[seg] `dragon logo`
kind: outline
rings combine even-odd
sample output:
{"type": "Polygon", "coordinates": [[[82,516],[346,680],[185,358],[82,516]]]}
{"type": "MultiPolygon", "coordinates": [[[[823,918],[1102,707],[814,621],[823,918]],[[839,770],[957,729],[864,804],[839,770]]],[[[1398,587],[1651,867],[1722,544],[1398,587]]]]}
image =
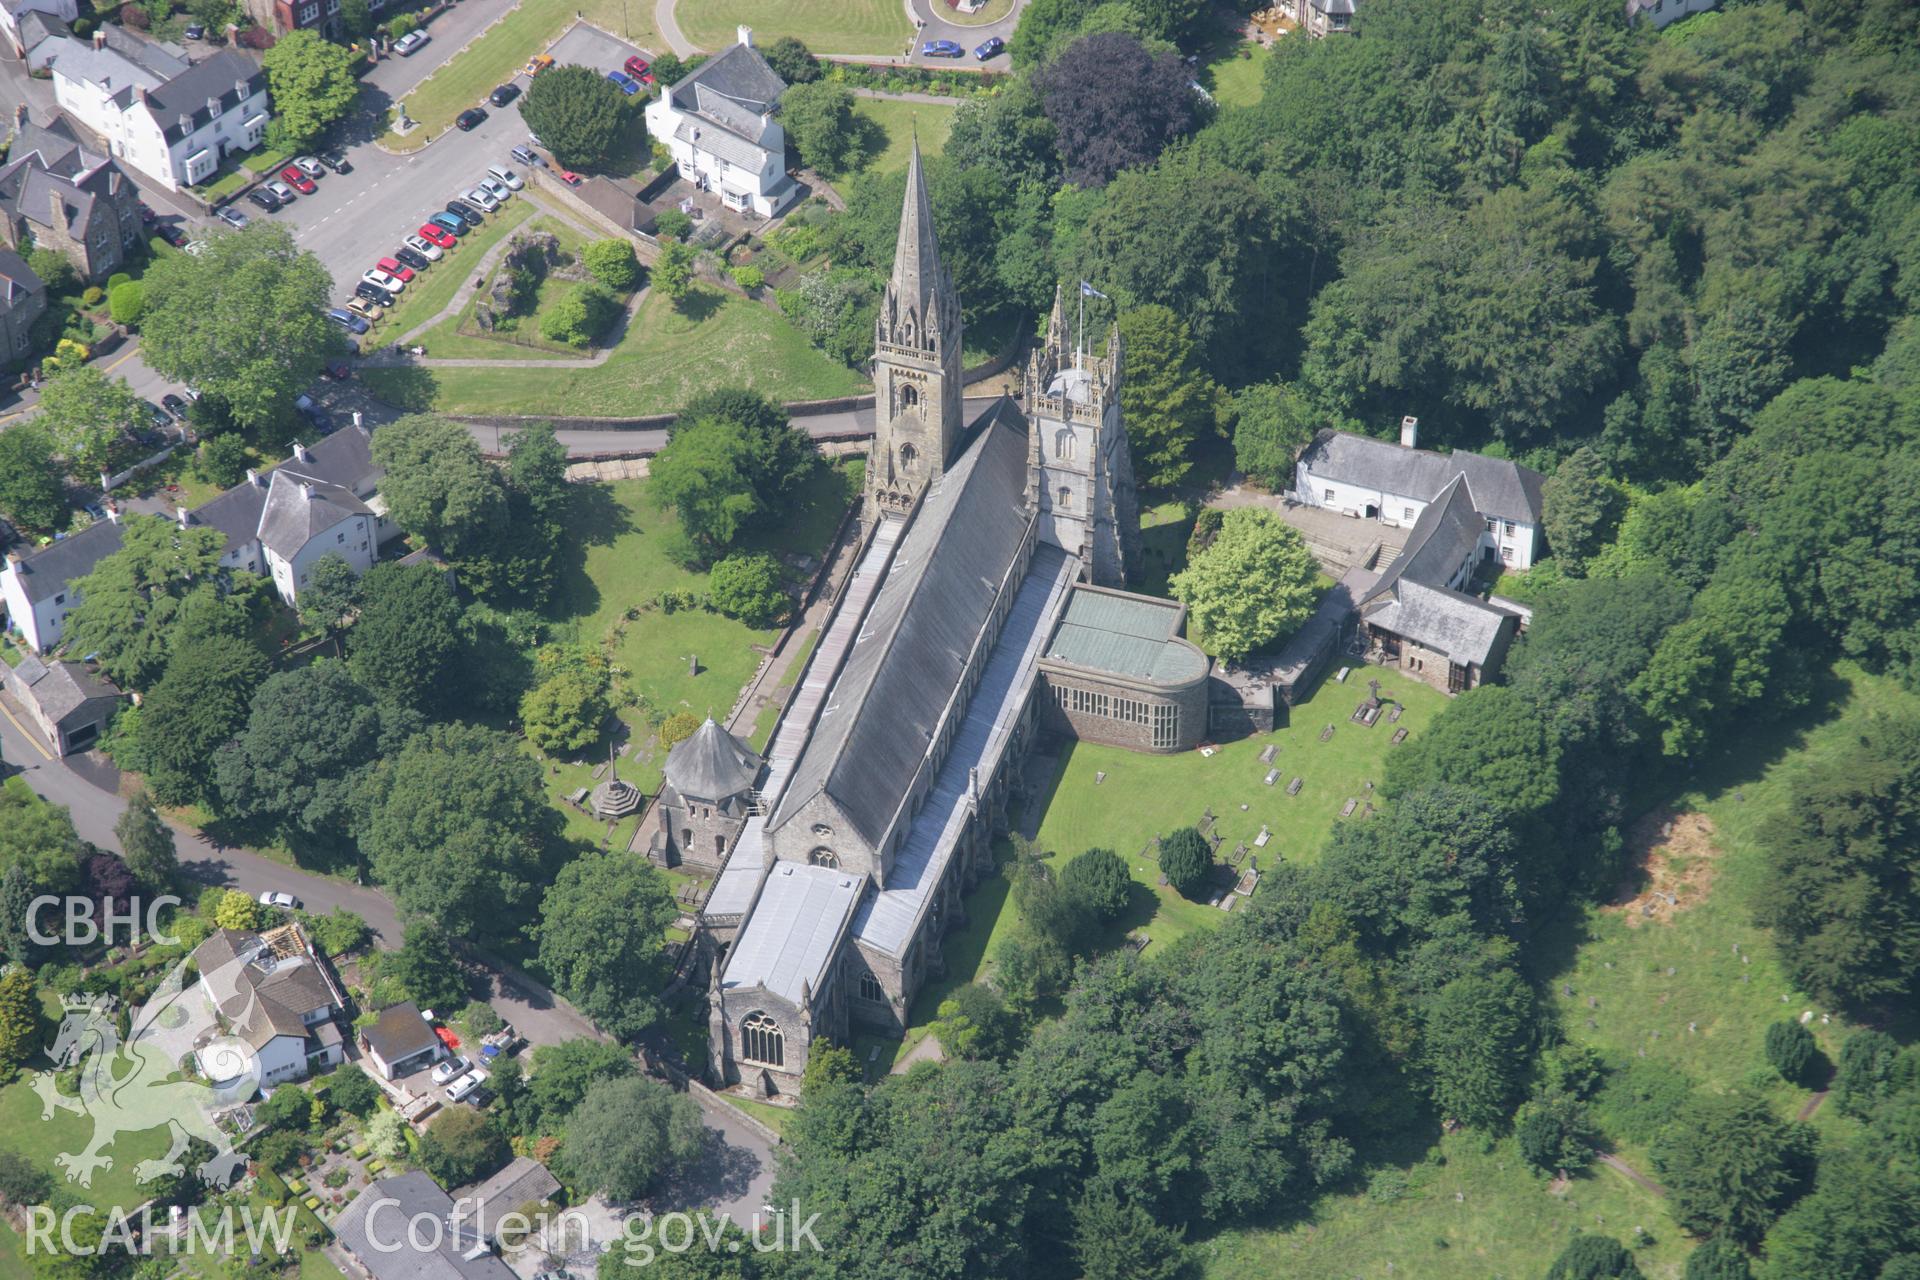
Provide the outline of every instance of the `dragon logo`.
{"type": "MultiPolygon", "coordinates": [[[[246,1159],[214,1121],[215,1115],[252,1097],[260,1083],[261,1067],[256,1050],[245,1040],[224,1032],[210,1000],[182,980],[188,961],[181,960],[150,999],[131,1015],[126,1045],[121,1045],[113,996],[85,995],[64,1000],[64,1017],[49,1055],[57,1069],[37,1073],[32,1085],[43,1101],[43,1120],[51,1120],[58,1109],[91,1117],[93,1133],[85,1150],[55,1156],[69,1181],[90,1187],[95,1170],[113,1168],[113,1158],[104,1152],[117,1138],[164,1127],[171,1131],[171,1147],[162,1158],[141,1161],[134,1170],[137,1183],[183,1173],[191,1139],[199,1138],[215,1151],[195,1172],[207,1184],[225,1188],[244,1167],[246,1159]],[[62,1093],[56,1080],[60,1069],[76,1065],[80,1068],[77,1094],[62,1093]],[[194,1060],[205,1079],[184,1078],[181,1068],[194,1060]]],[[[218,974],[204,975],[208,996],[222,989],[218,974]]],[[[245,1017],[229,1020],[244,1026],[245,1017]]]]}

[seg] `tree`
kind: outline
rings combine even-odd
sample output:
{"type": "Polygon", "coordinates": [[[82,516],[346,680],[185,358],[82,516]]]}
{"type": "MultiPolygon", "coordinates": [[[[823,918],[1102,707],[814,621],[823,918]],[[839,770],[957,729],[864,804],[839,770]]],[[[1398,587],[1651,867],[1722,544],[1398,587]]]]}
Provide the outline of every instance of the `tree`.
{"type": "Polygon", "coordinates": [[[214,912],[215,923],[219,928],[246,931],[256,930],[260,927],[264,911],[255,899],[241,890],[230,889],[223,892],[216,905],[214,912]]]}
{"type": "Polygon", "coordinates": [[[1500,970],[1487,975],[1473,974],[1454,979],[1434,994],[1421,1010],[1426,1065],[1434,1102],[1442,1114],[1474,1127],[1491,1128],[1505,1117],[1521,1087],[1527,1068],[1533,1028],[1533,1001],[1524,983],[1512,971],[1500,970]]]}
{"type": "Polygon", "coordinates": [[[300,29],[284,34],[261,58],[274,106],[273,121],[285,146],[294,151],[308,150],[355,105],[359,87],[354,71],[355,57],[346,47],[324,39],[316,30],[300,29]]]}
{"type": "Polygon", "coordinates": [[[1547,1094],[1523,1104],[1515,1114],[1514,1127],[1516,1141],[1523,1156],[1535,1169],[1551,1173],[1580,1171],[1591,1162],[1598,1133],[1590,1121],[1584,1102],[1562,1094],[1547,1094]]]}
{"type": "Polygon", "coordinates": [[[313,563],[307,574],[307,582],[298,593],[298,609],[302,625],[317,628],[332,636],[345,628],[358,605],[360,594],[360,576],[342,556],[329,553],[313,563]]]}
{"type": "Polygon", "coordinates": [[[383,703],[427,713],[448,701],[457,679],[455,667],[464,645],[459,630],[462,610],[443,574],[429,565],[377,564],[361,581],[361,611],[348,639],[348,667],[354,678],[383,703]]]}
{"type": "Polygon", "coordinates": [[[29,1205],[45,1203],[52,1189],[52,1179],[48,1174],[29,1159],[12,1150],[0,1150],[0,1196],[17,1205],[29,1205]]]}
{"type": "Polygon", "coordinates": [[[0,875],[0,946],[8,960],[31,967],[39,965],[45,958],[47,949],[29,935],[28,923],[33,911],[33,901],[41,892],[23,861],[16,859],[8,864],[4,873],[0,875]]]}
{"type": "Polygon", "coordinates": [[[305,922],[316,946],[322,953],[330,957],[338,957],[357,950],[366,945],[371,937],[371,929],[363,917],[344,907],[337,906],[325,916],[308,917],[305,922]]]}
{"type": "Polygon", "coordinates": [[[1292,488],[1295,480],[1295,464],[1298,454],[1312,438],[1319,420],[1305,397],[1291,384],[1272,382],[1246,387],[1231,397],[1235,467],[1273,492],[1292,488]]]}
{"type": "Polygon", "coordinates": [[[149,793],[141,792],[132,799],[115,824],[114,831],[126,864],[143,887],[157,891],[170,887],[178,869],[174,831],[157,813],[149,793]]]}
{"type": "Polygon", "coordinates": [[[323,659],[270,675],[255,693],[246,725],[219,756],[215,776],[225,808],[236,816],[265,821],[283,833],[338,848],[345,848],[355,813],[355,792],[370,763],[401,739],[392,729],[413,727],[416,718],[402,711],[383,712],[340,661],[323,659]]]}
{"type": "Polygon", "coordinates": [[[1875,1106],[1893,1091],[1901,1054],[1900,1044],[1891,1036],[1878,1030],[1862,1029],[1853,1033],[1842,1046],[1838,1068],[1832,1088],[1836,1105],[1842,1114],[1862,1118],[1870,1114],[1875,1106]]]}
{"type": "Polygon", "coordinates": [[[523,730],[531,744],[550,755],[572,755],[584,750],[598,739],[611,709],[607,697],[607,682],[604,672],[575,667],[554,672],[528,691],[519,704],[523,730]]]}
{"type": "Polygon", "coordinates": [[[636,1036],[660,1018],[659,996],[672,973],[662,942],[665,929],[679,913],[664,878],[641,854],[623,850],[580,856],[562,868],[541,901],[539,921],[534,930],[542,968],[553,977],[557,989],[609,1033],[627,1040],[636,1036]]]}
{"type": "Polygon", "coordinates": [[[37,421],[16,424],[0,434],[0,508],[18,528],[30,533],[49,533],[65,528],[70,512],[65,497],[62,471],[54,457],[54,442],[48,431],[37,421]]]}
{"type": "Polygon", "coordinates": [[[1192,75],[1175,53],[1151,54],[1138,40],[1118,32],[1086,36],[1070,44],[1035,78],[1047,116],[1053,122],[1066,179],[1083,187],[1104,186],[1119,170],[1149,166],[1171,142],[1188,132],[1195,123],[1198,100],[1191,87],[1192,75]]]}
{"type": "Polygon", "coordinates": [[[616,1202],[631,1202],[641,1197],[662,1173],[697,1156],[703,1145],[705,1132],[697,1105],[690,1098],[657,1081],[636,1075],[595,1083],[568,1120],[558,1162],[570,1185],[604,1194],[616,1202]]]}
{"type": "Polygon", "coordinates": [[[1013,1048],[1018,1032],[1018,1023],[999,993],[992,988],[978,982],[962,985],[938,1005],[932,1031],[948,1054],[966,1059],[996,1058],[1003,1056],[1013,1048]]]}
{"type": "Polygon", "coordinates": [[[443,929],[432,920],[412,921],[405,927],[402,946],[395,951],[377,953],[378,977],[396,982],[406,998],[423,1008],[448,1009],[463,1006],[467,1000],[467,983],[463,969],[443,929]]]}
{"type": "Polygon", "coordinates": [[[1311,614],[1317,594],[1318,567],[1300,534],[1270,512],[1257,508],[1238,508],[1226,513],[1219,536],[1168,583],[1172,595],[1186,603],[1201,642],[1224,662],[1233,663],[1289,635],[1311,614]]]}
{"type": "Polygon", "coordinates": [[[542,314],[541,321],[541,335],[548,339],[582,349],[592,344],[608,327],[620,309],[611,292],[589,281],[575,287],[542,314]]]}
{"type": "Polygon", "coordinates": [[[661,246],[650,272],[652,286],[678,308],[690,295],[694,286],[694,269],[697,253],[690,245],[678,240],[666,240],[661,246]]]}
{"type": "Polygon", "coordinates": [[[373,1115],[383,1094],[371,1077],[364,1070],[347,1069],[337,1071],[329,1077],[327,1095],[332,1104],[343,1112],[365,1119],[373,1115]]]}
{"type": "Polygon", "coordinates": [[[780,98],[781,118],[791,144],[806,165],[828,176],[843,174],[860,160],[864,141],[861,118],[855,113],[853,93],[841,83],[818,80],[812,82],[791,84],[780,98]]]}
{"type": "Polygon", "coordinates": [[[1745,1253],[1736,1245],[1724,1239],[1711,1239],[1701,1243],[1688,1257],[1683,1280],[1751,1280],[1751,1270],[1745,1253]]]}
{"type": "Polygon", "coordinates": [[[657,735],[662,747],[668,748],[692,736],[699,729],[701,722],[700,718],[687,711],[679,711],[665,717],[658,728],[657,735]]]}
{"type": "Polygon", "coordinates": [[[1629,1252],[1616,1240],[1610,1237],[1588,1234],[1574,1236],[1546,1273],[1546,1280],[1643,1280],[1643,1275],[1629,1252]]]}
{"type": "Polygon", "coordinates": [[[44,1034],[40,1003],[32,971],[23,965],[13,964],[0,971],[0,1077],[11,1078],[25,1062],[40,1051],[44,1034]]]}
{"type": "Polygon", "coordinates": [[[56,447],[78,470],[89,475],[110,471],[133,452],[127,432],[148,423],[149,414],[140,398],[123,379],[109,377],[96,366],[82,365],[60,371],[41,388],[39,426],[50,434],[56,447]]]}
{"type": "Polygon", "coordinates": [[[252,694],[269,675],[269,664],[252,640],[223,634],[183,643],[169,659],[161,679],[154,684],[141,708],[134,737],[153,796],[165,804],[199,803],[211,797],[217,754],[246,723],[252,694]]]}
{"type": "Polygon", "coordinates": [[[539,1128],[544,1132],[557,1132],[596,1083],[631,1076],[635,1069],[631,1052],[606,1041],[585,1038],[537,1047],[533,1053],[529,1089],[540,1116],[539,1128]]]}
{"type": "Polygon", "coordinates": [[[67,619],[65,635],[78,652],[97,652],[102,669],[121,687],[146,690],[158,679],[165,665],[173,626],[182,616],[189,593],[209,593],[225,539],[218,529],[183,528],[160,517],[128,516],[121,525],[120,549],[96,563],[90,572],[69,584],[81,601],[67,619]]]}
{"type": "Polygon", "coordinates": [[[1218,387],[1199,365],[1196,348],[1186,325],[1169,308],[1155,304],[1121,311],[1119,321],[1127,372],[1122,388],[1122,411],[1128,425],[1129,445],[1140,480],[1147,487],[1165,489],[1177,485],[1191,470],[1197,445],[1215,433],[1220,395],[1218,387]]]}
{"type": "Polygon", "coordinates": [[[1177,1280],[1190,1272],[1191,1260],[1187,1257],[1181,1233],[1176,1227],[1157,1222],[1146,1207],[1122,1200],[1110,1187],[1095,1186],[1073,1207],[1074,1249],[1084,1280],[1177,1280]]]}
{"type": "Polygon", "coordinates": [[[1184,897],[1198,900],[1204,892],[1213,870],[1212,850],[1196,828],[1186,827],[1177,829],[1161,840],[1159,863],[1171,886],[1184,897]]]}
{"type": "Polygon", "coordinates": [[[1812,1069],[1821,1056],[1819,1048],[1811,1032],[1797,1021],[1781,1020],[1769,1025],[1765,1037],[1765,1052],[1769,1064],[1790,1084],[1803,1085],[1808,1083],[1812,1069]]]}
{"type": "Polygon", "coordinates": [[[381,428],[373,441],[373,462],[382,469],[381,494],[392,520],[408,533],[459,560],[496,538],[508,517],[508,493],[500,470],[484,460],[472,435],[460,424],[430,414],[407,415],[381,428]]]}
{"type": "Polygon", "coordinates": [[[314,255],[297,249],[287,227],[258,222],[246,231],[210,237],[201,253],[173,255],[155,260],[144,277],[149,302],[142,324],[142,354],[149,366],[169,380],[187,383],[227,405],[236,422],[254,429],[283,418],[295,397],[311,385],[340,345],[338,330],[325,317],[333,290],[330,276],[314,255]]]}
{"type": "Polygon", "coordinates": [[[818,61],[803,42],[791,36],[783,36],[772,43],[765,52],[764,57],[774,72],[789,86],[808,83],[817,79],[821,73],[818,61]]]}
{"type": "Polygon", "coordinates": [[[558,64],[533,80],[522,102],[521,113],[525,121],[566,169],[598,170],[623,148],[636,148],[644,155],[646,143],[641,113],[630,99],[593,67],[558,64]]]}
{"type": "Polygon", "coordinates": [[[365,817],[358,834],[377,880],[390,890],[405,915],[434,920],[455,935],[488,941],[508,936],[534,904],[535,888],[546,879],[549,856],[560,838],[561,816],[546,802],[540,767],[506,734],[472,725],[433,724],[375,767],[364,792],[365,817]]]}
{"type": "Polygon", "coordinates": [[[1726,1094],[1695,1094],[1682,1104],[1651,1149],[1652,1161],[1667,1189],[1676,1222],[1691,1233],[1702,1236],[1721,1234],[1748,1245],[1758,1241],[1781,1211],[1797,1196],[1805,1183],[1812,1155],[1812,1134],[1806,1125],[1779,1120],[1765,1099],[1744,1091],[1726,1094]]]}
{"type": "Polygon", "coordinates": [[[1125,861],[1109,849],[1093,848],[1085,851],[1065,864],[1060,877],[1061,888],[1066,894],[1084,904],[1093,915],[1103,923],[1109,924],[1117,920],[1125,910],[1132,894],[1133,882],[1125,861]]]}
{"type": "Polygon", "coordinates": [[[635,254],[632,241],[622,237],[597,240],[587,245],[581,252],[581,261],[598,281],[608,289],[623,292],[633,289],[640,282],[642,271],[635,254]]]}
{"type": "Polygon", "coordinates": [[[786,611],[789,601],[779,563],[770,555],[737,553],[716,562],[709,574],[709,596],[713,606],[726,616],[739,619],[756,628],[770,627],[786,611]]]}
{"type": "Polygon", "coordinates": [[[741,425],[712,417],[674,426],[666,444],[650,463],[650,491],[655,502],[674,511],[688,537],[702,553],[711,556],[727,548],[745,525],[762,512],[761,499],[747,470],[753,450],[741,425]]]}
{"type": "Polygon", "coordinates": [[[772,508],[797,496],[805,484],[817,474],[822,463],[819,447],[806,432],[794,424],[784,407],[745,387],[720,387],[701,393],[682,406],[680,416],[691,421],[713,418],[738,425],[744,432],[748,450],[747,473],[764,507],[772,508]]]}
{"type": "Polygon", "coordinates": [[[506,1140],[484,1113],[469,1107],[450,1107],[442,1110],[429,1124],[421,1142],[421,1164],[444,1186],[457,1186],[476,1181],[503,1165],[510,1154],[506,1140]]]}
{"type": "Polygon", "coordinates": [[[1569,571],[1578,572],[1600,547],[1611,540],[1627,504],[1621,488],[1608,477],[1606,465],[1592,449],[1583,446],[1561,463],[1543,487],[1543,527],[1550,549],[1569,571]]]}
{"type": "Polygon", "coordinates": [[[202,440],[193,456],[193,469],[196,475],[208,483],[221,489],[230,488],[241,480],[253,459],[252,452],[245,438],[239,434],[229,433],[209,437],[202,440]]]}

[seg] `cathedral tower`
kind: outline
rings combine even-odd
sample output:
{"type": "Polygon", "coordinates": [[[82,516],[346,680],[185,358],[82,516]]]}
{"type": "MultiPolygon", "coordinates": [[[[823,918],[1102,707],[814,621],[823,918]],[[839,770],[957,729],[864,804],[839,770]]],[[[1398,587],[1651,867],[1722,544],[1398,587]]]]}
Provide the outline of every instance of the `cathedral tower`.
{"type": "Polygon", "coordinates": [[[866,471],[866,515],[906,511],[949,461],[962,432],[962,328],[958,296],[938,254],[922,162],[915,139],[892,273],[879,308],[873,369],[875,389],[875,433],[866,471]]]}
{"type": "Polygon", "coordinates": [[[1121,416],[1122,349],[1117,324],[1110,329],[1103,354],[1092,355],[1076,350],[1069,336],[1065,308],[1057,291],[1045,343],[1033,353],[1024,376],[1029,425],[1029,503],[1039,508],[1041,539],[1081,558],[1085,579],[1102,586],[1122,587],[1139,569],[1139,517],[1131,459],[1121,416]]]}

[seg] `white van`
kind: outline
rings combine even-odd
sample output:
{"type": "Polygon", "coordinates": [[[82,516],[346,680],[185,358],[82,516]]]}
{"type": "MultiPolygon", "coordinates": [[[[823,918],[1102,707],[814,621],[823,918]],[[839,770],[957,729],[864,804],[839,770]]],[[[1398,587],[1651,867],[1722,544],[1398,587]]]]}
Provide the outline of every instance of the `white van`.
{"type": "Polygon", "coordinates": [[[512,170],[505,166],[494,164],[487,167],[487,174],[513,190],[521,190],[524,186],[524,180],[512,170]]]}
{"type": "Polygon", "coordinates": [[[489,1073],[482,1068],[475,1068],[472,1072],[454,1081],[445,1091],[447,1099],[452,1103],[462,1102],[479,1090],[490,1078],[489,1073]]]}

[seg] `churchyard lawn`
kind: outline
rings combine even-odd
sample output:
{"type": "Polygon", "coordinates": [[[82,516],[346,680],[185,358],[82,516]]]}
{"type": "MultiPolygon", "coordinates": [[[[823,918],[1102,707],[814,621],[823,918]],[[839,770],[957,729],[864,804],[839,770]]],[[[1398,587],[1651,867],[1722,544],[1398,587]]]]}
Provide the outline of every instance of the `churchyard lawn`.
{"type": "Polygon", "coordinates": [[[929,159],[941,155],[952,125],[955,107],[943,104],[923,104],[899,101],[861,98],[856,102],[855,116],[874,125],[884,137],[884,146],[869,155],[863,167],[878,174],[904,171],[907,167],[916,130],[923,156],[929,159]]]}
{"type": "Polygon", "coordinates": [[[782,36],[797,36],[818,56],[841,54],[893,55],[903,52],[914,32],[897,0],[751,0],[679,0],[673,14],[685,37],[708,52],[718,52],[735,42],[737,26],[752,27],[755,44],[764,49],[782,36]]]}

